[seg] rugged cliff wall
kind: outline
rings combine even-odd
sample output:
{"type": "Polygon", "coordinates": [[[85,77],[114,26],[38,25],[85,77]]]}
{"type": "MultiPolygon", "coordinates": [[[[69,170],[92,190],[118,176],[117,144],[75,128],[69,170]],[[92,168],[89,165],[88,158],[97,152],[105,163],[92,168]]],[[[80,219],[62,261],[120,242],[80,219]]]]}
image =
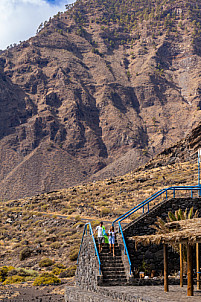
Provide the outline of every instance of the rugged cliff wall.
{"type": "Polygon", "coordinates": [[[199,122],[201,116],[200,105],[200,74],[201,70],[200,51],[200,1],[195,5],[184,0],[177,3],[171,0],[165,2],[129,1],[101,1],[81,0],[68,7],[66,12],[60,13],[45,23],[36,36],[5,51],[0,54],[0,99],[1,103],[0,156],[0,174],[1,194],[3,198],[16,198],[57,189],[77,184],[90,178],[97,179],[123,174],[134,169],[182,138],[199,122]]]}

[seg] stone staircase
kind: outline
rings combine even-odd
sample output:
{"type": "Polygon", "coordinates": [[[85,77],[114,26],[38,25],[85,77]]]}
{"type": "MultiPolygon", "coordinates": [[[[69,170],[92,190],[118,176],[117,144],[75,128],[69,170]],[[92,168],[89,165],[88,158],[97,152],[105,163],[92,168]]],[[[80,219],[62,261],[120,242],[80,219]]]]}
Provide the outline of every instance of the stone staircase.
{"type": "Polygon", "coordinates": [[[114,258],[112,252],[110,255],[109,250],[109,245],[107,244],[103,245],[103,249],[101,253],[100,254],[101,267],[102,275],[102,286],[116,286],[124,284],[125,285],[127,284],[127,280],[125,271],[124,266],[121,255],[121,250],[118,244],[119,243],[115,243],[115,254],[114,258]]]}

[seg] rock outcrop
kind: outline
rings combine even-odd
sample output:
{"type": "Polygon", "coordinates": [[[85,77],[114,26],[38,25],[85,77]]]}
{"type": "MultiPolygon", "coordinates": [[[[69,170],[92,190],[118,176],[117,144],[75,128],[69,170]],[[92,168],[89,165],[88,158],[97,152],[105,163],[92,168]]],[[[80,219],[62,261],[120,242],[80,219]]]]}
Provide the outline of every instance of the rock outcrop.
{"type": "Polygon", "coordinates": [[[126,1],[87,1],[82,0],[67,8],[66,12],[60,13],[48,21],[36,36],[0,54],[0,101],[2,105],[0,115],[0,181],[2,198],[15,198],[75,185],[90,178],[95,179],[123,174],[134,169],[184,137],[198,124],[201,115],[200,82],[201,65],[199,31],[199,14],[200,0],[195,6],[184,1],[177,3],[169,0],[164,4],[157,2],[148,5],[145,1],[140,4],[133,0],[129,5],[126,1]]]}

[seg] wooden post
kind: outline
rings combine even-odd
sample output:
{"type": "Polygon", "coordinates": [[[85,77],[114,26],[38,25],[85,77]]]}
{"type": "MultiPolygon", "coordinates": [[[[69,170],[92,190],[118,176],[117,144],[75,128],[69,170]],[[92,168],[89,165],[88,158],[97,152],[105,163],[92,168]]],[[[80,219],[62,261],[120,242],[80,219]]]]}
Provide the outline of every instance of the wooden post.
{"type": "Polygon", "coordinates": [[[180,287],[183,287],[183,259],[182,248],[182,244],[179,244],[180,250],[180,287]]]}
{"type": "Polygon", "coordinates": [[[188,277],[187,284],[187,296],[193,296],[193,263],[192,259],[193,261],[192,252],[193,248],[192,247],[190,244],[187,244],[187,279],[188,277]]]}
{"type": "Polygon", "coordinates": [[[199,243],[196,243],[196,262],[197,278],[197,289],[199,290],[201,289],[200,282],[200,272],[199,274],[200,270],[200,262],[199,255],[200,257],[199,252],[199,243]]]}
{"type": "Polygon", "coordinates": [[[168,249],[167,244],[163,244],[163,248],[164,260],[164,291],[167,292],[169,291],[168,284],[168,249]]]}

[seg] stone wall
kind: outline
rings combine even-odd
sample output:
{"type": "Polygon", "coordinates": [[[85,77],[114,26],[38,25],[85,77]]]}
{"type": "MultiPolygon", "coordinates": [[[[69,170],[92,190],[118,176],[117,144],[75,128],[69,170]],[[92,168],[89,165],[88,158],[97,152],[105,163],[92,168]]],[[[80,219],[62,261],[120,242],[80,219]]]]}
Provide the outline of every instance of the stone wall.
{"type": "Polygon", "coordinates": [[[76,285],[83,289],[85,289],[91,291],[96,291],[97,287],[101,282],[103,277],[99,275],[99,266],[97,257],[95,253],[94,245],[92,237],[89,235],[85,235],[84,238],[79,258],[76,273],[76,285]]]}
{"type": "MultiPolygon", "coordinates": [[[[147,235],[152,234],[156,231],[151,227],[156,220],[157,216],[163,219],[167,217],[169,211],[175,211],[181,208],[182,210],[189,209],[193,206],[195,211],[200,209],[199,218],[201,215],[201,198],[193,198],[195,199],[187,198],[171,198],[163,201],[159,204],[151,209],[149,213],[145,213],[133,222],[128,225],[123,229],[126,242],[132,264],[132,270],[139,269],[143,261],[145,261],[148,268],[155,270],[162,273],[163,269],[163,250],[162,245],[158,246],[154,245],[146,246],[146,247],[139,245],[136,251],[135,249],[135,244],[134,240],[130,239],[129,236],[142,235],[147,235]]],[[[173,250],[170,246],[169,251],[169,271],[179,270],[179,255],[173,251],[173,250]]]]}

